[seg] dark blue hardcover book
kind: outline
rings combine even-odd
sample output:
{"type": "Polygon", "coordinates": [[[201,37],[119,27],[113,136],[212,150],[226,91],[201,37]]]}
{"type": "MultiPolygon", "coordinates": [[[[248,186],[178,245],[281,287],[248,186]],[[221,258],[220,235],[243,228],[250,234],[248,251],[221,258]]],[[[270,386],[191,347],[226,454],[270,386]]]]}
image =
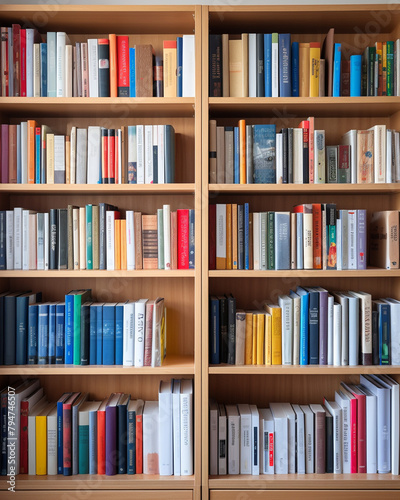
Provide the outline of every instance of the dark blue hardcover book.
{"type": "Polygon", "coordinates": [[[136,97],[136,84],[135,63],[135,48],[130,47],[129,52],[129,57],[130,71],[129,73],[130,77],[129,81],[130,85],[129,84],[130,92],[130,97],[136,97]]]}
{"type": "Polygon", "coordinates": [[[292,42],[291,61],[291,69],[292,97],[299,97],[299,42],[292,42]]]}
{"type": "Polygon", "coordinates": [[[244,269],[244,206],[242,205],[238,205],[238,267],[239,271],[244,269]]]}
{"type": "Polygon", "coordinates": [[[48,359],[49,351],[49,303],[38,304],[38,365],[48,364],[49,358],[48,359]]]}
{"type": "Polygon", "coordinates": [[[362,70],[362,55],[351,55],[350,58],[350,97],[357,96],[361,96],[361,92],[362,70]]]}
{"type": "Polygon", "coordinates": [[[16,365],[16,297],[22,294],[20,292],[8,293],[4,298],[4,365],[16,365]]]}
{"type": "Polygon", "coordinates": [[[306,289],[309,293],[309,364],[319,364],[319,292],[311,287],[306,287],[306,289]]]}
{"type": "Polygon", "coordinates": [[[194,209],[189,209],[189,269],[194,269],[195,267],[195,213],[194,209]]]}
{"type": "Polygon", "coordinates": [[[29,303],[41,302],[41,294],[27,293],[16,297],[16,365],[23,365],[27,364],[27,353],[28,339],[29,323],[28,312],[29,303]]]}
{"type": "Polygon", "coordinates": [[[234,127],[234,183],[239,185],[240,181],[240,165],[239,161],[240,149],[239,128],[240,127],[234,127]]]}
{"type": "Polygon", "coordinates": [[[49,364],[55,364],[56,356],[56,303],[49,303],[49,325],[48,329],[49,333],[49,343],[48,354],[49,364]]]}
{"type": "Polygon", "coordinates": [[[103,365],[115,365],[115,309],[116,303],[107,303],[103,305],[103,365]]]}
{"type": "Polygon", "coordinates": [[[292,84],[291,81],[291,44],[290,33],[284,34],[279,34],[279,77],[279,97],[291,97],[292,84]]]}
{"type": "Polygon", "coordinates": [[[89,362],[90,365],[97,365],[97,315],[98,307],[96,307],[94,303],[90,307],[90,339],[89,362]]]}
{"type": "Polygon", "coordinates": [[[80,358],[80,365],[89,365],[90,347],[90,308],[91,302],[85,302],[81,307],[81,335],[80,358]]]}
{"type": "Polygon", "coordinates": [[[250,237],[249,230],[250,232],[249,223],[249,204],[245,202],[244,207],[244,259],[245,269],[249,271],[249,261],[250,241],[250,237]]]}
{"type": "Polygon", "coordinates": [[[63,404],[73,393],[64,393],[57,402],[57,470],[58,474],[63,474],[64,469],[63,466],[63,404]]]}
{"type": "Polygon", "coordinates": [[[265,87],[264,64],[264,35],[257,32],[256,37],[256,49],[257,71],[256,94],[257,97],[265,97],[265,87]]]}
{"type": "Polygon", "coordinates": [[[64,364],[65,332],[65,303],[57,303],[56,306],[56,364],[64,364]]]}
{"type": "Polygon", "coordinates": [[[4,329],[5,325],[4,320],[4,305],[5,299],[4,301],[5,295],[9,292],[4,292],[0,294],[0,365],[4,365],[4,329]]]}
{"type": "Polygon", "coordinates": [[[0,393],[0,411],[1,409],[0,418],[0,448],[1,457],[0,459],[1,473],[2,477],[7,475],[7,438],[8,434],[7,430],[8,414],[8,390],[6,389],[0,393]]]}
{"type": "Polygon", "coordinates": [[[115,308],[115,365],[123,365],[123,317],[124,303],[118,303],[115,308]]]}
{"type": "Polygon", "coordinates": [[[217,297],[213,296],[210,299],[210,306],[209,329],[209,338],[210,360],[210,364],[220,364],[220,332],[219,319],[220,315],[219,308],[219,301],[217,297]]]}
{"type": "Polygon", "coordinates": [[[332,97],[340,97],[341,93],[340,91],[341,75],[341,43],[335,43],[334,48],[333,74],[332,89],[332,97]]]}
{"type": "Polygon", "coordinates": [[[306,289],[301,287],[297,287],[296,293],[300,296],[300,365],[309,365],[309,293],[306,289]]]}
{"type": "Polygon", "coordinates": [[[58,236],[57,213],[57,209],[50,209],[50,213],[49,217],[50,221],[49,235],[50,237],[49,260],[49,269],[54,270],[58,269],[58,255],[57,246],[58,236]]]}
{"type": "Polygon", "coordinates": [[[165,170],[164,175],[165,183],[175,183],[175,133],[174,129],[172,125],[165,125],[165,170]]]}
{"type": "Polygon", "coordinates": [[[183,38],[181,37],[177,37],[177,97],[182,97],[183,93],[182,87],[183,77],[183,38]]]}
{"type": "Polygon", "coordinates": [[[127,418],[127,434],[128,438],[127,445],[127,474],[132,475],[136,474],[136,409],[130,409],[130,405],[128,405],[127,418]]]}
{"type": "Polygon", "coordinates": [[[65,364],[73,364],[73,351],[74,329],[74,295],[66,295],[65,298],[65,364]]]}
{"type": "Polygon", "coordinates": [[[127,474],[127,454],[128,444],[127,423],[128,425],[127,407],[129,404],[130,399],[130,395],[124,395],[123,399],[119,403],[117,406],[117,423],[118,429],[117,436],[117,455],[118,453],[117,461],[118,459],[117,472],[119,474],[127,474]]]}
{"type": "Polygon", "coordinates": [[[390,305],[379,301],[373,301],[373,306],[378,312],[378,334],[379,356],[379,365],[386,365],[391,364],[390,353],[390,305]]]}
{"type": "Polygon", "coordinates": [[[272,34],[271,33],[267,34],[264,34],[264,77],[265,97],[272,97],[272,34]]]}
{"type": "Polygon", "coordinates": [[[5,270],[6,268],[6,211],[0,211],[0,270],[5,270]]]}
{"type": "Polygon", "coordinates": [[[253,125],[253,168],[254,184],[271,183],[276,184],[276,128],[275,124],[253,125]]]}
{"type": "Polygon", "coordinates": [[[41,133],[37,134],[35,128],[35,183],[38,184],[45,182],[41,179],[41,133]]]}
{"type": "Polygon", "coordinates": [[[38,364],[38,304],[31,304],[28,308],[28,341],[27,352],[28,364],[38,364]]]}
{"type": "Polygon", "coordinates": [[[41,78],[41,97],[47,97],[47,43],[41,43],[40,46],[40,58],[41,78]]]}
{"type": "Polygon", "coordinates": [[[95,306],[97,310],[96,321],[97,326],[96,331],[96,341],[97,345],[96,352],[96,365],[103,365],[103,306],[104,305],[100,304],[95,306]]]}

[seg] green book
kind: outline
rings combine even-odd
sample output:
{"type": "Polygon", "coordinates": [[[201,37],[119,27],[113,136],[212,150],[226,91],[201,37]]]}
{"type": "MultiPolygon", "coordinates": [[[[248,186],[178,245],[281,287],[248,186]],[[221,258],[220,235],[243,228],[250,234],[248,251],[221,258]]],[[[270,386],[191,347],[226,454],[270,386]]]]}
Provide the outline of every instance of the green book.
{"type": "Polygon", "coordinates": [[[275,223],[274,219],[275,215],[274,212],[268,212],[267,229],[267,252],[268,266],[268,270],[275,270],[275,259],[274,238],[275,238],[274,231],[275,233],[274,227],[275,223]]]}
{"type": "Polygon", "coordinates": [[[158,245],[158,269],[165,269],[164,254],[164,239],[163,216],[163,209],[157,209],[157,223],[158,245]]]}
{"type": "Polygon", "coordinates": [[[92,205],[86,205],[86,262],[86,267],[89,271],[93,269],[93,235],[92,212],[92,205]]]}
{"type": "Polygon", "coordinates": [[[73,295],[74,299],[73,310],[73,364],[80,365],[81,357],[81,307],[83,303],[90,300],[91,296],[91,290],[75,290],[68,293],[67,295],[73,295]]]}
{"type": "Polygon", "coordinates": [[[392,41],[388,41],[387,44],[387,96],[393,96],[394,94],[394,42],[392,41]]]}

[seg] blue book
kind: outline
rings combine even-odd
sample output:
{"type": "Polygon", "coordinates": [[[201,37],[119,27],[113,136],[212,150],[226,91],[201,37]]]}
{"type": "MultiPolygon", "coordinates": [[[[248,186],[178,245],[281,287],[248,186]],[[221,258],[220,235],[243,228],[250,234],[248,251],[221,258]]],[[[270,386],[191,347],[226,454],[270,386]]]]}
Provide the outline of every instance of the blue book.
{"type": "Polygon", "coordinates": [[[264,35],[257,32],[256,37],[256,64],[257,70],[256,93],[256,97],[265,97],[265,86],[264,63],[264,35]]]}
{"type": "Polygon", "coordinates": [[[244,267],[244,206],[238,204],[238,269],[243,271],[244,267]]]}
{"type": "Polygon", "coordinates": [[[306,289],[309,293],[309,364],[319,364],[319,292],[315,289],[311,287],[306,287],[306,289]]]}
{"type": "Polygon", "coordinates": [[[27,364],[27,351],[28,329],[28,309],[30,297],[30,294],[25,294],[17,297],[16,300],[16,365],[23,365],[27,364]]]}
{"type": "Polygon", "coordinates": [[[63,414],[63,404],[73,393],[64,393],[57,402],[57,468],[58,474],[63,474],[63,414]]]}
{"type": "Polygon", "coordinates": [[[21,184],[22,177],[21,164],[21,124],[17,125],[17,184],[21,184]]]}
{"type": "Polygon", "coordinates": [[[129,51],[129,62],[130,66],[129,70],[130,80],[129,78],[130,86],[130,92],[129,97],[136,97],[136,84],[135,63],[135,48],[130,48],[129,51]]]}
{"type": "Polygon", "coordinates": [[[391,364],[390,353],[391,346],[390,337],[390,305],[382,302],[378,300],[379,301],[373,301],[373,309],[378,311],[378,328],[379,350],[379,365],[386,365],[391,364]]]}
{"type": "Polygon", "coordinates": [[[127,474],[132,475],[136,474],[136,415],[137,401],[130,401],[128,406],[127,417],[127,435],[128,439],[127,446],[127,474]]]}
{"type": "Polygon", "coordinates": [[[66,295],[65,298],[65,364],[73,364],[73,351],[74,329],[74,295],[66,295]]]}
{"type": "Polygon", "coordinates": [[[303,253],[304,246],[303,223],[303,213],[296,213],[296,249],[297,265],[297,269],[304,269],[304,251],[303,253]]]}
{"type": "Polygon", "coordinates": [[[209,339],[210,360],[210,364],[220,364],[220,332],[219,319],[220,315],[219,310],[219,301],[217,297],[213,296],[210,298],[209,339]]]}
{"type": "Polygon", "coordinates": [[[47,97],[47,43],[41,43],[40,46],[40,58],[41,78],[41,97],[47,97]]]}
{"type": "Polygon", "coordinates": [[[96,320],[97,327],[96,328],[96,342],[97,346],[96,351],[96,365],[103,365],[103,305],[99,304],[93,306],[97,309],[96,320]]]}
{"type": "Polygon", "coordinates": [[[272,97],[272,34],[270,33],[268,34],[264,34],[264,67],[265,89],[265,97],[272,97]]]}
{"type": "Polygon", "coordinates": [[[49,346],[49,303],[38,304],[38,365],[48,364],[49,346]]]}
{"type": "Polygon", "coordinates": [[[362,59],[362,55],[351,55],[350,58],[350,97],[357,96],[361,96],[361,91],[362,59]]]}
{"type": "Polygon", "coordinates": [[[290,212],[275,212],[274,229],[275,241],[274,245],[275,251],[275,270],[289,270],[291,266],[290,265],[290,212]]]}
{"type": "Polygon", "coordinates": [[[174,128],[170,125],[165,125],[165,135],[164,139],[165,151],[164,155],[165,161],[165,170],[164,175],[165,183],[175,183],[175,133],[174,128]]]}
{"type": "Polygon", "coordinates": [[[333,74],[332,95],[334,97],[340,97],[340,93],[341,71],[341,43],[335,43],[334,50],[333,74]]]}
{"type": "Polygon", "coordinates": [[[65,331],[65,303],[57,303],[56,306],[56,364],[64,364],[64,353],[65,331]]]}
{"type": "Polygon", "coordinates": [[[28,364],[38,364],[38,304],[30,304],[28,310],[28,343],[27,350],[28,364]]]}
{"type": "Polygon", "coordinates": [[[292,97],[299,97],[299,42],[293,42],[292,44],[291,61],[291,65],[292,93],[292,97]]]}
{"type": "Polygon", "coordinates": [[[279,97],[291,97],[292,84],[291,81],[291,46],[290,33],[284,34],[279,34],[278,43],[279,57],[279,97]]]}
{"type": "Polygon", "coordinates": [[[56,69],[57,65],[57,36],[56,32],[48,32],[47,35],[47,97],[57,97],[56,86],[56,79],[57,73],[56,69]]]}
{"type": "Polygon", "coordinates": [[[48,352],[49,360],[49,364],[55,364],[56,356],[56,303],[50,303],[49,306],[49,347],[48,352]]]}
{"type": "Polygon", "coordinates": [[[183,91],[182,92],[183,70],[183,38],[181,37],[177,37],[177,97],[182,97],[183,91]]]}
{"type": "Polygon", "coordinates": [[[97,467],[97,409],[95,410],[89,410],[89,474],[97,474],[98,470],[97,467]]]}
{"type": "Polygon", "coordinates": [[[127,430],[128,420],[127,411],[127,407],[129,404],[130,399],[130,395],[125,394],[120,401],[117,406],[117,427],[118,425],[117,450],[118,457],[117,460],[118,464],[117,471],[118,474],[127,474],[127,445],[128,441],[127,430]]]}
{"type": "Polygon", "coordinates": [[[97,314],[98,308],[93,303],[90,307],[90,336],[89,359],[89,365],[96,365],[97,363],[97,314]]]}
{"type": "Polygon", "coordinates": [[[249,223],[249,204],[245,202],[244,207],[244,268],[245,270],[249,270],[249,253],[250,241],[249,230],[250,232],[249,223]]]}
{"type": "Polygon", "coordinates": [[[297,287],[296,293],[300,296],[300,365],[309,365],[309,300],[309,293],[306,289],[301,287],[297,287]]]}
{"type": "Polygon", "coordinates": [[[0,270],[5,270],[6,268],[6,211],[2,210],[4,211],[0,211],[0,270]]]}
{"type": "Polygon", "coordinates": [[[264,124],[262,125],[253,125],[253,167],[254,183],[257,184],[269,183],[276,184],[276,128],[275,124],[264,124]]]}
{"type": "Polygon", "coordinates": [[[103,365],[115,365],[115,311],[116,303],[107,303],[103,305],[103,365]]]}
{"type": "Polygon", "coordinates": [[[234,127],[234,183],[239,185],[240,181],[240,166],[239,162],[240,152],[239,127],[234,127]]]}
{"type": "Polygon", "coordinates": [[[118,303],[115,308],[115,365],[123,365],[123,317],[124,303],[118,303]]]}
{"type": "Polygon", "coordinates": [[[189,209],[189,269],[194,269],[195,267],[195,213],[194,209],[189,209]]]}

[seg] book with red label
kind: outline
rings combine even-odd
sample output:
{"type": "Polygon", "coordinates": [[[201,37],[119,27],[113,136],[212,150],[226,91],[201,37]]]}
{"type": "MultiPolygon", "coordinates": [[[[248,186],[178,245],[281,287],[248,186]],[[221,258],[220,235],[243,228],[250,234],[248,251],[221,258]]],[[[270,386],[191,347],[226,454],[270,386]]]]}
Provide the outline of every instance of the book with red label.
{"type": "Polygon", "coordinates": [[[102,184],[108,184],[109,172],[108,163],[109,165],[108,146],[109,139],[108,136],[108,129],[104,128],[101,128],[101,166],[102,184]]]}
{"type": "Polygon", "coordinates": [[[70,398],[63,404],[63,475],[68,476],[72,475],[72,406],[81,393],[77,392],[72,394],[70,398]]]}
{"type": "Polygon", "coordinates": [[[209,205],[209,270],[216,270],[216,205],[209,205]]]}
{"type": "Polygon", "coordinates": [[[14,97],[20,97],[20,79],[21,75],[20,68],[20,29],[21,31],[20,25],[16,24],[12,24],[13,48],[13,85],[14,97]]]}
{"type": "Polygon", "coordinates": [[[142,405],[137,408],[136,417],[136,474],[143,474],[143,402],[142,405]]]}
{"type": "Polygon", "coordinates": [[[117,85],[118,97],[129,97],[129,36],[122,36],[118,35],[117,38],[117,85]]]}
{"type": "Polygon", "coordinates": [[[28,416],[30,411],[35,405],[46,401],[46,397],[42,394],[44,394],[43,388],[39,388],[39,389],[27,398],[26,398],[21,401],[20,412],[21,412],[20,417],[20,474],[28,474],[28,416]]]}
{"type": "Polygon", "coordinates": [[[321,204],[312,204],[313,222],[313,265],[314,269],[322,269],[322,215],[321,204]]]}
{"type": "Polygon", "coordinates": [[[26,29],[21,29],[20,32],[20,94],[23,98],[27,96],[27,74],[26,67],[27,69],[26,50],[26,29]]]}
{"type": "Polygon", "coordinates": [[[175,211],[171,213],[171,224],[170,231],[171,253],[171,269],[176,271],[177,267],[178,254],[177,235],[177,212],[175,211]]]}
{"type": "Polygon", "coordinates": [[[189,269],[189,209],[177,209],[177,221],[178,263],[178,269],[189,269]]]}
{"type": "Polygon", "coordinates": [[[109,129],[108,132],[108,184],[115,184],[115,129],[109,129]]]}
{"type": "Polygon", "coordinates": [[[102,402],[97,412],[97,472],[100,476],[105,474],[105,467],[106,441],[105,412],[108,400],[106,397],[102,402]]]}
{"type": "Polygon", "coordinates": [[[145,328],[144,354],[144,366],[151,366],[152,352],[153,321],[154,299],[146,303],[145,328]]]}
{"type": "Polygon", "coordinates": [[[366,460],[366,442],[367,438],[366,433],[366,396],[357,386],[353,385],[345,386],[357,399],[357,455],[358,473],[367,473],[366,460]]]}
{"type": "Polygon", "coordinates": [[[357,442],[358,438],[357,425],[357,399],[347,387],[347,385],[341,382],[341,393],[350,400],[350,451],[350,473],[358,473],[358,459],[357,455],[358,449],[357,442]]]}
{"type": "Polygon", "coordinates": [[[309,120],[302,120],[298,127],[303,129],[303,183],[305,184],[309,183],[309,132],[310,124],[309,120]]]}

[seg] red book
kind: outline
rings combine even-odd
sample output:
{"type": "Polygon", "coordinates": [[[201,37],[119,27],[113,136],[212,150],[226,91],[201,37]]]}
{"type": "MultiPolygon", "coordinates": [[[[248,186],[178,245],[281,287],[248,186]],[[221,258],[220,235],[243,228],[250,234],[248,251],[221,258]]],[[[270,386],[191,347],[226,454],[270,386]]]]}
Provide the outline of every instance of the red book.
{"type": "Polygon", "coordinates": [[[27,83],[26,76],[27,78],[26,67],[26,29],[20,29],[20,55],[21,53],[20,66],[21,79],[20,81],[20,95],[26,98],[27,92],[27,83]]]}
{"type": "Polygon", "coordinates": [[[117,36],[117,85],[118,97],[129,97],[129,36],[117,36]]]}
{"type": "Polygon", "coordinates": [[[108,183],[111,184],[115,184],[115,130],[113,129],[109,129],[108,132],[108,183]]]}
{"type": "Polygon", "coordinates": [[[350,448],[350,473],[357,473],[358,471],[357,451],[358,451],[357,441],[358,437],[357,428],[357,399],[352,393],[347,385],[342,382],[341,385],[341,391],[350,401],[350,437],[351,441],[350,448]]]}
{"type": "Polygon", "coordinates": [[[101,154],[102,170],[102,183],[104,184],[108,184],[109,170],[108,165],[109,161],[108,154],[108,130],[102,127],[101,132],[101,138],[102,150],[101,154]]]}
{"type": "Polygon", "coordinates": [[[76,399],[79,397],[80,393],[78,392],[72,394],[70,398],[63,404],[63,475],[66,476],[72,475],[72,406],[76,399]]]}
{"type": "Polygon", "coordinates": [[[9,183],[9,124],[1,124],[1,146],[2,144],[1,153],[1,183],[9,183]]]}
{"type": "Polygon", "coordinates": [[[105,475],[105,465],[106,443],[106,424],[105,411],[108,400],[107,397],[101,404],[97,412],[97,463],[98,471],[97,471],[99,475],[105,475]]]}
{"type": "Polygon", "coordinates": [[[175,211],[171,213],[170,238],[171,246],[171,270],[176,270],[177,268],[177,212],[175,211]]]}
{"type": "Polygon", "coordinates": [[[350,385],[349,388],[352,393],[357,399],[357,434],[358,444],[357,448],[358,464],[358,473],[366,473],[366,396],[358,387],[354,385],[350,385]]]}
{"type": "Polygon", "coordinates": [[[313,269],[322,269],[322,215],[321,204],[312,204],[313,222],[313,269]]]}
{"type": "Polygon", "coordinates": [[[16,24],[12,24],[13,46],[13,84],[14,96],[16,97],[20,96],[20,36],[20,25],[16,24]]]}
{"type": "Polygon", "coordinates": [[[309,130],[310,124],[308,120],[304,120],[300,122],[299,127],[303,129],[303,184],[309,183],[309,130]]]}
{"type": "Polygon", "coordinates": [[[189,209],[177,209],[177,228],[178,236],[177,240],[178,244],[178,269],[189,269],[189,209]]]}
{"type": "Polygon", "coordinates": [[[1,95],[4,97],[9,96],[9,69],[8,54],[9,50],[8,43],[8,27],[1,27],[1,85],[2,91],[1,95]]]}
{"type": "Polygon", "coordinates": [[[143,474],[143,418],[142,414],[137,414],[136,417],[136,474],[143,474]]]}
{"type": "Polygon", "coordinates": [[[28,474],[28,423],[29,405],[29,401],[23,400],[21,403],[20,426],[20,474],[28,474]]]}
{"type": "Polygon", "coordinates": [[[209,270],[216,270],[216,205],[209,205],[209,270]]]}

